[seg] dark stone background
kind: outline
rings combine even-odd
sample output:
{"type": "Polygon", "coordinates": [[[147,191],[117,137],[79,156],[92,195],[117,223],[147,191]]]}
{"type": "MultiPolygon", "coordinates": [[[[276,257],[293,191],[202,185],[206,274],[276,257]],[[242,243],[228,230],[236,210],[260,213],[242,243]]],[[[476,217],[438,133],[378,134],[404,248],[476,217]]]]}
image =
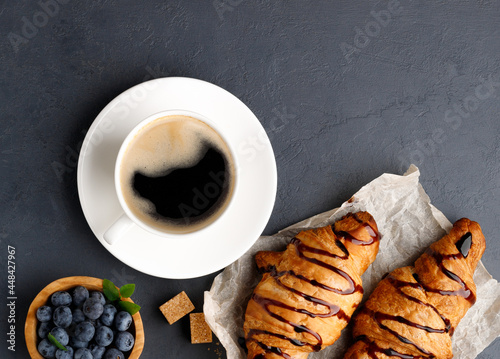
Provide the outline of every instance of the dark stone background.
{"type": "MultiPolygon", "coordinates": [[[[77,195],[76,164],[79,146],[94,118],[109,101],[131,86],[153,77],[184,76],[207,80],[232,92],[253,110],[269,134],[276,156],[279,180],[275,208],[264,234],[269,234],[312,215],[336,207],[367,182],[385,172],[403,173],[412,162],[421,169],[421,182],[434,203],[452,221],[464,216],[481,222],[489,246],[482,260],[494,278],[500,279],[499,205],[500,137],[498,115],[500,108],[500,2],[491,0],[447,1],[348,1],[280,2],[231,0],[185,1],[62,1],[1,1],[0,9],[0,153],[0,233],[1,293],[7,293],[7,245],[16,247],[17,342],[15,355],[7,350],[4,336],[0,357],[27,358],[22,326],[29,304],[40,289],[57,278],[73,275],[86,275],[113,279],[119,284],[132,281],[138,286],[134,299],[143,306],[142,313],[146,328],[146,345],[142,358],[225,358],[217,339],[210,345],[190,345],[188,318],[170,327],[156,307],[184,289],[201,311],[204,291],[209,289],[214,275],[184,281],[155,278],[139,273],[113,258],[94,237],[83,216],[77,195]]],[[[498,340],[477,358],[497,358],[500,345],[498,340]]],[[[1,314],[1,333],[7,330],[6,315],[1,314]]],[[[6,294],[1,294],[0,303],[2,314],[6,307],[6,294]]]]}

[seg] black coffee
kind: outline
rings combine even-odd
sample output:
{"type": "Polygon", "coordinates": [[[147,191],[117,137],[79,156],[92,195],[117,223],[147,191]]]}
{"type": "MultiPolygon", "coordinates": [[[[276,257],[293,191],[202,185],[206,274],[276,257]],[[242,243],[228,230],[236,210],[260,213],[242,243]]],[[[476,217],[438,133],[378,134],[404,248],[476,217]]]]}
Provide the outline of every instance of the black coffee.
{"type": "Polygon", "coordinates": [[[138,195],[152,202],[156,210],[151,215],[166,219],[181,226],[191,224],[198,221],[202,221],[214,211],[227,196],[228,190],[226,167],[227,159],[216,149],[208,146],[207,151],[200,161],[192,167],[172,169],[167,174],[156,176],[148,176],[138,171],[134,175],[132,184],[138,195]]]}
{"type": "Polygon", "coordinates": [[[122,192],[129,208],[140,220],[160,230],[177,233],[187,233],[203,227],[215,220],[225,208],[232,194],[234,178],[234,171],[230,152],[221,137],[208,125],[191,117],[181,116],[169,116],[157,120],[144,128],[129,145],[123,158],[120,172],[121,178],[122,192]]]}

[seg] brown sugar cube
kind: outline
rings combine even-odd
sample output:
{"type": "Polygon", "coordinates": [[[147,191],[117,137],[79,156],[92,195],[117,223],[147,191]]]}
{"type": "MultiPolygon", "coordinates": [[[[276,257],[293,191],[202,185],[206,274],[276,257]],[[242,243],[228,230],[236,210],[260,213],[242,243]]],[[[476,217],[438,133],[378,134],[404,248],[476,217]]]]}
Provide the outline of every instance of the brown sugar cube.
{"type": "Polygon", "coordinates": [[[161,306],[159,308],[169,323],[172,324],[187,314],[195,309],[194,305],[192,303],[185,292],[183,291],[165,303],[161,306]]]}
{"type": "Polygon", "coordinates": [[[204,343],[212,343],[212,332],[210,328],[206,322],[205,319],[204,313],[191,313],[190,316],[191,344],[204,343]]]}

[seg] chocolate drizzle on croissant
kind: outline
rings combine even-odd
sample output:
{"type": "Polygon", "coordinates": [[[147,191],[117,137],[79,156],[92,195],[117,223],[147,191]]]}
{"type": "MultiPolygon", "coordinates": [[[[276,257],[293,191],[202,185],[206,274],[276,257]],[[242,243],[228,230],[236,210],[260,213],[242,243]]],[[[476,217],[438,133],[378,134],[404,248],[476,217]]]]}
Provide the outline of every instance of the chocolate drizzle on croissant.
{"type": "Polygon", "coordinates": [[[431,359],[452,359],[451,340],[454,330],[467,311],[476,302],[476,289],[472,277],[477,264],[485,249],[485,239],[478,224],[467,219],[461,219],[455,223],[450,233],[434,244],[417,260],[414,267],[406,267],[397,269],[385,277],[379,284],[355,319],[354,333],[356,342],[345,355],[344,359],[379,358],[394,357],[408,359],[430,358],[431,359]]]}
{"type": "Polygon", "coordinates": [[[302,232],[293,238],[284,252],[260,252],[256,258],[259,268],[265,272],[262,280],[254,291],[247,308],[244,328],[249,358],[256,359],[279,357],[287,358],[306,358],[309,352],[318,351],[336,340],[360,302],[363,292],[360,276],[374,259],[378,250],[379,235],[375,221],[367,212],[362,212],[348,215],[334,225],[302,232]]]}

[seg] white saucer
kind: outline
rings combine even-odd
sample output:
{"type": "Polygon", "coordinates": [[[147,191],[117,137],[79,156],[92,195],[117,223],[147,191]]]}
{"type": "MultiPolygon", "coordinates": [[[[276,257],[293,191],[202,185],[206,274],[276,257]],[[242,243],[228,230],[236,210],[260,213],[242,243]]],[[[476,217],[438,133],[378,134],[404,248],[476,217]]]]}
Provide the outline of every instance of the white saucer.
{"type": "Polygon", "coordinates": [[[255,115],[234,95],[215,85],[196,79],[175,77],[155,79],[138,85],[124,92],[107,105],[97,117],[88,132],[81,149],[78,165],[78,192],[83,212],[90,227],[103,246],[118,259],[139,271],[159,277],[177,279],[193,278],[212,273],[232,263],[248,250],[258,238],[269,220],[276,196],[277,174],[275,159],[269,139],[255,115]],[[169,109],[178,109],[193,111],[209,118],[225,128],[225,132],[235,145],[239,165],[237,172],[240,187],[227,214],[201,234],[191,234],[181,239],[172,239],[159,237],[136,226],[115,244],[109,245],[103,238],[103,234],[123,212],[119,204],[114,185],[114,165],[121,143],[132,128],[149,115],[169,109]]]}

